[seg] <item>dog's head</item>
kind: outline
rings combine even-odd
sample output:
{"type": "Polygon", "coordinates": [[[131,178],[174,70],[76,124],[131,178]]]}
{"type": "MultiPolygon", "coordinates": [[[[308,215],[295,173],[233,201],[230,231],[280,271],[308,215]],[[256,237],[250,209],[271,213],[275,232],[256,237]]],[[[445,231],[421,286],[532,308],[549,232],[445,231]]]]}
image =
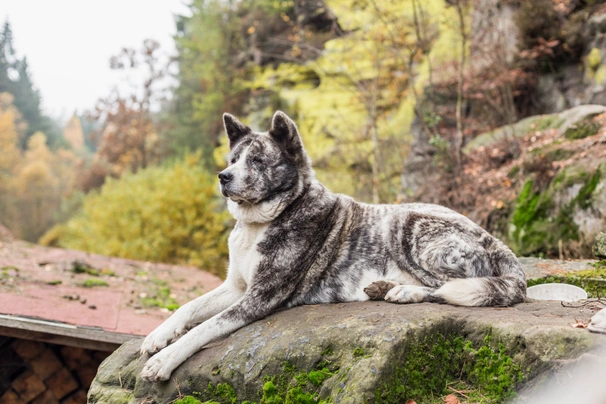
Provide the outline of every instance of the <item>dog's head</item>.
{"type": "Polygon", "coordinates": [[[229,141],[228,167],[219,174],[221,191],[223,195],[244,208],[259,205],[266,203],[275,204],[298,195],[313,178],[310,160],[303,145],[296,125],[284,112],[277,111],[273,117],[271,127],[268,132],[259,133],[254,132],[231,115],[226,113],[223,117],[225,128],[229,141]]]}

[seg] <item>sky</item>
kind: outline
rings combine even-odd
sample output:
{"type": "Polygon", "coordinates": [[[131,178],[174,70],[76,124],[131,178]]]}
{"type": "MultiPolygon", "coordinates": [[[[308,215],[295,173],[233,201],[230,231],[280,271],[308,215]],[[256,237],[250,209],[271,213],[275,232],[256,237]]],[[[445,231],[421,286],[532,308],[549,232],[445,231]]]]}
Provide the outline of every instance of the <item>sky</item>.
{"type": "Polygon", "coordinates": [[[187,6],[188,0],[106,0],[102,1],[84,0],[0,0],[0,21],[2,25],[8,17],[13,32],[14,44],[19,57],[26,56],[34,84],[40,92],[44,111],[55,118],[66,119],[76,110],[80,113],[93,108],[97,100],[108,95],[112,87],[124,80],[124,74],[110,69],[109,64],[110,57],[119,53],[123,47],[141,48],[144,38],[156,39],[161,45],[160,49],[166,56],[175,52],[173,36],[176,32],[174,14],[189,15],[187,6]]]}

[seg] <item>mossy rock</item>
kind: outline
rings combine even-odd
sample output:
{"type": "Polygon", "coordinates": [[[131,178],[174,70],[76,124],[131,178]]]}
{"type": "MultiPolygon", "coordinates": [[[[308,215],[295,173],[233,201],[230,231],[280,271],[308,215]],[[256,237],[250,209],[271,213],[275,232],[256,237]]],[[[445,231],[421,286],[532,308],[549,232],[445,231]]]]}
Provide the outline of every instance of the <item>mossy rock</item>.
{"type": "Polygon", "coordinates": [[[601,127],[598,123],[594,122],[590,119],[587,119],[579,123],[570,127],[564,132],[564,136],[568,139],[573,140],[581,139],[592,136],[596,135],[601,127]]]}
{"type": "Polygon", "coordinates": [[[592,252],[594,256],[598,258],[603,260],[606,259],[606,233],[602,232],[600,232],[596,237],[594,241],[594,243],[592,247],[592,252]]]}
{"type": "Polygon", "coordinates": [[[509,138],[521,137],[527,134],[531,131],[544,131],[550,129],[558,129],[559,133],[571,139],[577,139],[592,135],[596,125],[591,122],[591,118],[602,113],[606,112],[606,107],[601,105],[581,105],[558,113],[533,116],[525,118],[511,125],[504,126],[478,136],[471,141],[465,146],[463,151],[467,154],[481,146],[489,147],[509,138]]]}
{"type": "Polygon", "coordinates": [[[560,249],[574,244],[578,255],[589,256],[591,249],[591,242],[595,236],[594,229],[606,225],[606,219],[600,209],[601,202],[606,196],[606,162],[593,169],[582,164],[571,165],[560,171],[547,186],[540,188],[531,177],[526,180],[520,190],[512,210],[506,230],[506,242],[518,255],[529,256],[557,257],[560,253],[560,249]]]}
{"type": "Polygon", "coordinates": [[[541,373],[553,368],[558,361],[575,357],[595,346],[599,338],[585,330],[569,328],[569,319],[583,319],[588,315],[579,309],[562,307],[558,302],[537,302],[521,304],[507,310],[495,308],[466,308],[426,303],[403,306],[381,302],[361,302],[343,304],[304,306],[283,311],[244,327],[228,337],[195,354],[174,372],[170,381],[150,384],[140,378],[139,374],[147,358],[138,356],[141,340],[127,342],[102,363],[89,391],[89,403],[114,402],[130,402],[165,403],[180,398],[182,402],[243,403],[349,403],[405,402],[409,398],[418,402],[441,403],[450,386],[464,390],[471,396],[484,398],[486,402],[501,402],[515,395],[516,390],[540,378],[541,373]]]}

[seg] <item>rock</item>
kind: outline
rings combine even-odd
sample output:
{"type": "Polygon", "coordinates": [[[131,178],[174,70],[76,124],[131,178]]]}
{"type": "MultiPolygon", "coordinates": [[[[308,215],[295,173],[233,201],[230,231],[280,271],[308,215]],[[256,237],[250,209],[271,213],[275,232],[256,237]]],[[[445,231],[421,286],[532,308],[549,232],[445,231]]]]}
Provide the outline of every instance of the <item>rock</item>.
{"type": "Polygon", "coordinates": [[[399,305],[382,302],[360,302],[341,304],[303,306],[279,312],[245,327],[194,355],[174,372],[171,381],[160,383],[145,382],[138,376],[147,358],[139,355],[140,340],[128,341],[102,363],[89,391],[88,403],[165,403],[187,395],[223,403],[240,402],[289,402],[307,402],[321,398],[334,403],[375,402],[404,402],[409,399],[423,402],[430,397],[443,397],[453,392],[445,388],[449,382],[462,382],[468,394],[480,394],[500,401],[512,395],[513,391],[541,380],[542,374],[563,360],[573,358],[596,347],[602,336],[569,326],[576,320],[587,322],[591,314],[589,310],[565,307],[558,302],[529,302],[510,308],[466,308],[428,303],[407,305],[399,305]]]}
{"type": "Polygon", "coordinates": [[[592,248],[592,252],[594,256],[600,259],[606,259],[606,233],[602,232],[600,232],[595,238],[594,244],[593,244],[592,248]]]}
{"type": "Polygon", "coordinates": [[[486,133],[479,135],[466,145],[464,149],[464,153],[469,153],[481,146],[489,147],[499,142],[509,138],[521,137],[534,130],[558,129],[559,133],[563,135],[570,129],[584,121],[602,113],[606,112],[606,107],[601,105],[580,105],[555,114],[537,115],[523,119],[512,125],[503,126],[486,133]]]}
{"type": "Polygon", "coordinates": [[[606,334],[606,308],[599,311],[592,317],[588,326],[588,330],[592,332],[601,333],[606,334]]]}

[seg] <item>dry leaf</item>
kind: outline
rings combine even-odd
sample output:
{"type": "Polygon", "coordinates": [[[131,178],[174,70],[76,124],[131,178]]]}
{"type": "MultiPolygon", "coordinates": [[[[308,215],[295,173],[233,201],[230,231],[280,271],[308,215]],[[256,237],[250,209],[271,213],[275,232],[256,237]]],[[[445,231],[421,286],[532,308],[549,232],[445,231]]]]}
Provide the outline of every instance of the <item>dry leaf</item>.
{"type": "Polygon", "coordinates": [[[575,323],[573,324],[569,324],[574,328],[587,328],[588,326],[588,325],[581,322],[575,318],[575,323]]]}
{"type": "Polygon", "coordinates": [[[447,404],[460,404],[460,402],[456,395],[452,394],[448,394],[444,399],[444,403],[447,404]]]}

